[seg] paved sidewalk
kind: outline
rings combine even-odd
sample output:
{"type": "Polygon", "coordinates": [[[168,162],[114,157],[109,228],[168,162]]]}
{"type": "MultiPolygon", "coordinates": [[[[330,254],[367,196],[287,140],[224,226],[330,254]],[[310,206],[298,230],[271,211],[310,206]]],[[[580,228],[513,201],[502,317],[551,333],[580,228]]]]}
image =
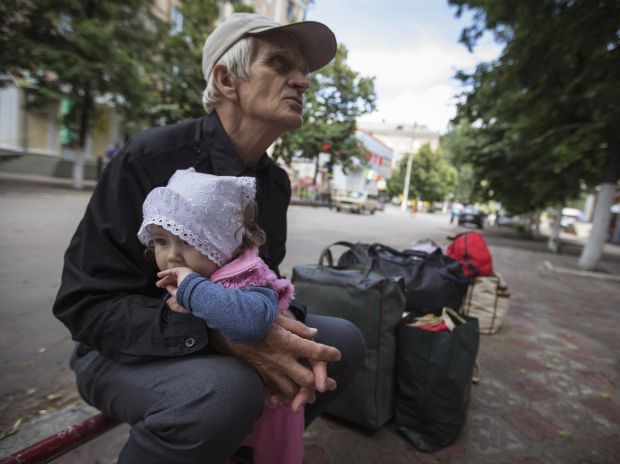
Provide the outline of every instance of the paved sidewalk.
{"type": "MultiPolygon", "coordinates": [[[[467,423],[460,438],[454,445],[434,454],[420,453],[396,431],[392,422],[374,434],[327,417],[319,419],[306,432],[306,463],[384,463],[527,464],[610,464],[620,462],[620,359],[620,283],[601,279],[568,276],[549,272],[542,264],[547,259],[558,265],[575,267],[578,247],[574,245],[566,256],[546,253],[544,243],[521,240],[512,232],[501,228],[485,231],[494,260],[495,269],[504,276],[510,286],[511,306],[503,330],[493,336],[482,336],[479,355],[483,375],[480,383],[473,386],[467,423]]],[[[608,252],[601,266],[605,271],[620,273],[620,255],[608,252]]]]}

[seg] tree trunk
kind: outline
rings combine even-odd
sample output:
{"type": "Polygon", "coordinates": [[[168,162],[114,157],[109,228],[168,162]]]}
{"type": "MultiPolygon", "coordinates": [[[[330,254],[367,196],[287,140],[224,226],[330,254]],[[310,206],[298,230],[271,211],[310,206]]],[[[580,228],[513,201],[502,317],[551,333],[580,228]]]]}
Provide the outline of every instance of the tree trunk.
{"type": "Polygon", "coordinates": [[[578,262],[578,266],[585,270],[591,270],[596,267],[602,255],[611,213],[610,209],[613,203],[618,180],[620,177],[620,139],[615,131],[610,131],[608,138],[608,159],[605,167],[603,180],[598,193],[592,221],[592,231],[584,248],[578,262]]]}
{"type": "Polygon", "coordinates": [[[319,155],[318,153],[315,157],[315,171],[313,179],[313,185],[316,186],[317,184],[317,179],[320,168],[319,163],[319,155]]]}
{"type": "Polygon", "coordinates": [[[532,223],[530,229],[531,232],[533,237],[537,239],[540,237],[540,222],[541,210],[539,209],[533,212],[532,223]]]}
{"type": "Polygon", "coordinates": [[[549,250],[554,253],[558,253],[560,247],[559,242],[559,238],[561,227],[561,221],[563,205],[561,202],[556,205],[555,217],[554,224],[550,236],[549,236],[547,245],[549,250]]]}
{"type": "Polygon", "coordinates": [[[84,151],[81,149],[75,151],[75,158],[73,163],[72,174],[72,187],[77,190],[80,190],[84,188],[85,166],[85,156],[84,151]]]}
{"type": "Polygon", "coordinates": [[[616,183],[605,183],[600,186],[598,194],[592,222],[592,231],[584,248],[578,262],[579,267],[585,270],[593,270],[597,265],[602,255],[611,213],[610,209],[613,203],[616,187],[616,183]]]}
{"type": "Polygon", "coordinates": [[[87,82],[84,86],[84,94],[82,100],[82,105],[80,113],[79,140],[79,146],[74,160],[72,176],[72,186],[76,189],[83,189],[84,185],[86,149],[86,143],[89,132],[90,121],[93,102],[89,85],[87,82]]]}

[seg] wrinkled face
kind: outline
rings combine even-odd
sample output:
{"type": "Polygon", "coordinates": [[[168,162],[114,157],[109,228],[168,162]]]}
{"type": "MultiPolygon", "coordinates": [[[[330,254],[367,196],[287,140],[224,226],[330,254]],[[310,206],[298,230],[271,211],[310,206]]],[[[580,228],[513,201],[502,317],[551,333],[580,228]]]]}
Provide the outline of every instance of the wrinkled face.
{"type": "Polygon", "coordinates": [[[151,225],[150,228],[152,236],[154,254],[159,271],[179,267],[187,267],[205,277],[209,277],[218,267],[216,264],[191,245],[185,242],[175,235],[160,226],[155,225],[151,225]]]}
{"type": "Polygon", "coordinates": [[[272,32],[256,38],[257,46],[250,68],[248,82],[238,82],[238,92],[241,109],[243,116],[271,126],[275,130],[283,132],[298,128],[302,125],[303,96],[309,85],[307,78],[307,66],[296,42],[287,35],[281,32],[272,32]]]}

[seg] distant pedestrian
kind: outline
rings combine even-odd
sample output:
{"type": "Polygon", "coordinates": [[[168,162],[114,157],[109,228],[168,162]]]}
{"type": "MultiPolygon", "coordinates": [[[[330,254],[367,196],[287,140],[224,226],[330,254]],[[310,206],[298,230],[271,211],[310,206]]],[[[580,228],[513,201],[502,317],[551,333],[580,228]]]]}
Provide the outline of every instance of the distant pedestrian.
{"type": "Polygon", "coordinates": [[[463,204],[455,200],[452,204],[451,209],[450,222],[451,224],[455,222],[455,219],[458,224],[458,219],[460,215],[460,213],[464,207],[463,204]]]}
{"type": "Polygon", "coordinates": [[[106,155],[109,161],[113,159],[119,151],[120,147],[118,143],[112,145],[111,146],[110,144],[106,150],[106,155]]]}

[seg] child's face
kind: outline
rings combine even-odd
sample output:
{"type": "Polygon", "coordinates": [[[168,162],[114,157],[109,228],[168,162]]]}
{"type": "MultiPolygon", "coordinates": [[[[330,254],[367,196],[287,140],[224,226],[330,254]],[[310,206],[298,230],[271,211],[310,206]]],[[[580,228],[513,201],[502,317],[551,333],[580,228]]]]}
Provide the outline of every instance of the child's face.
{"type": "Polygon", "coordinates": [[[164,270],[179,267],[187,267],[205,277],[209,277],[218,267],[217,265],[195,248],[167,230],[160,226],[150,225],[151,229],[155,258],[159,270],[164,270]]]}

